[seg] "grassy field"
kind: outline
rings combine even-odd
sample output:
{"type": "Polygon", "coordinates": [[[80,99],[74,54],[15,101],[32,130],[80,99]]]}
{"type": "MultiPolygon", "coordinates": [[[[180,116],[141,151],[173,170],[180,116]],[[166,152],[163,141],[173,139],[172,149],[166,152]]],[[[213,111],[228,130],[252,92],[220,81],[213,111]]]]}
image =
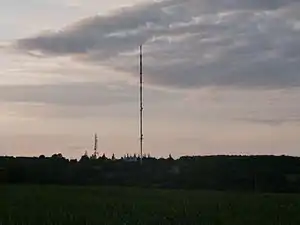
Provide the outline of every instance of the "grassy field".
{"type": "Polygon", "coordinates": [[[122,224],[133,225],[138,224],[145,225],[149,224],[154,225],[164,224],[231,225],[281,225],[300,224],[300,195],[251,194],[193,191],[175,191],[126,188],[78,187],[36,186],[0,186],[1,195],[0,208],[0,224],[3,225],[63,225],[68,224],[77,225],[99,225],[122,224]]]}

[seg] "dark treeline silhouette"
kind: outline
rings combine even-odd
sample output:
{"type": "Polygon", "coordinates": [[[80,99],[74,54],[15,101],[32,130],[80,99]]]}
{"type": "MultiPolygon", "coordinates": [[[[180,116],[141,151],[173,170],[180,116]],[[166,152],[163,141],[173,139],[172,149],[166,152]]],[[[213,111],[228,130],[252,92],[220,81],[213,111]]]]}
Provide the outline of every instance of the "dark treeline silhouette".
{"type": "Polygon", "coordinates": [[[197,189],[216,190],[248,191],[267,192],[300,192],[300,158],[285,156],[219,156],[185,157],[175,160],[170,156],[166,159],[145,158],[142,165],[138,162],[132,162],[114,158],[109,159],[104,155],[100,157],[89,157],[86,155],[82,156],[80,160],[69,160],[65,158],[60,154],[56,154],[51,157],[47,157],[43,156],[30,158],[26,157],[0,157],[0,182],[6,184],[48,184],[71,185],[105,185],[134,186],[164,188],[197,189]]]}

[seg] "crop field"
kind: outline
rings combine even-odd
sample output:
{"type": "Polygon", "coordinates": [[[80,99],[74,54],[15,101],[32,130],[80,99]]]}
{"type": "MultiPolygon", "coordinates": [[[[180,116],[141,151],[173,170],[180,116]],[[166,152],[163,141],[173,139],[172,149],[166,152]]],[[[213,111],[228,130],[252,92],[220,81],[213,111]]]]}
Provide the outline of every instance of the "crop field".
{"type": "Polygon", "coordinates": [[[300,224],[300,195],[276,194],[261,194],[191,191],[179,191],[107,187],[70,187],[48,186],[0,186],[1,193],[0,210],[0,224],[3,225],[78,225],[124,225],[122,224],[133,225],[138,224],[145,225],[149,224],[154,225],[164,224],[231,225],[281,225],[300,224]]]}

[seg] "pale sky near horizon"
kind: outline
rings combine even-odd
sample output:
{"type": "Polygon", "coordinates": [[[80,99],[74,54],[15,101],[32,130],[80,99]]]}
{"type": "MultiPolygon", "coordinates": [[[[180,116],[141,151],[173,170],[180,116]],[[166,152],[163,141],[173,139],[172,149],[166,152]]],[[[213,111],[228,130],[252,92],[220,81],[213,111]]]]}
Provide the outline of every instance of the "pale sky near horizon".
{"type": "Polygon", "coordinates": [[[86,149],[92,154],[93,136],[96,131],[99,137],[99,151],[110,156],[114,153],[118,156],[138,152],[138,45],[144,44],[145,84],[145,152],[157,156],[205,155],[218,154],[283,154],[299,156],[300,138],[300,88],[300,3],[296,0],[188,0],[167,0],[163,1],[137,0],[113,0],[107,1],[85,0],[0,0],[0,155],[38,156],[42,154],[49,155],[60,152],[67,157],[80,157],[86,149]]]}

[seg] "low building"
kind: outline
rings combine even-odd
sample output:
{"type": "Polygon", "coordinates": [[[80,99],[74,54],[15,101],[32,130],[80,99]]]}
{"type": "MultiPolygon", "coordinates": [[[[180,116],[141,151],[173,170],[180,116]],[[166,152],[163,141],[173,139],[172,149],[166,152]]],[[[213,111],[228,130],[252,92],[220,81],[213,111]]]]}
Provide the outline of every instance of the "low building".
{"type": "Polygon", "coordinates": [[[127,154],[127,155],[123,157],[123,161],[130,162],[137,162],[139,159],[140,158],[135,155],[133,156],[127,154]]]}

